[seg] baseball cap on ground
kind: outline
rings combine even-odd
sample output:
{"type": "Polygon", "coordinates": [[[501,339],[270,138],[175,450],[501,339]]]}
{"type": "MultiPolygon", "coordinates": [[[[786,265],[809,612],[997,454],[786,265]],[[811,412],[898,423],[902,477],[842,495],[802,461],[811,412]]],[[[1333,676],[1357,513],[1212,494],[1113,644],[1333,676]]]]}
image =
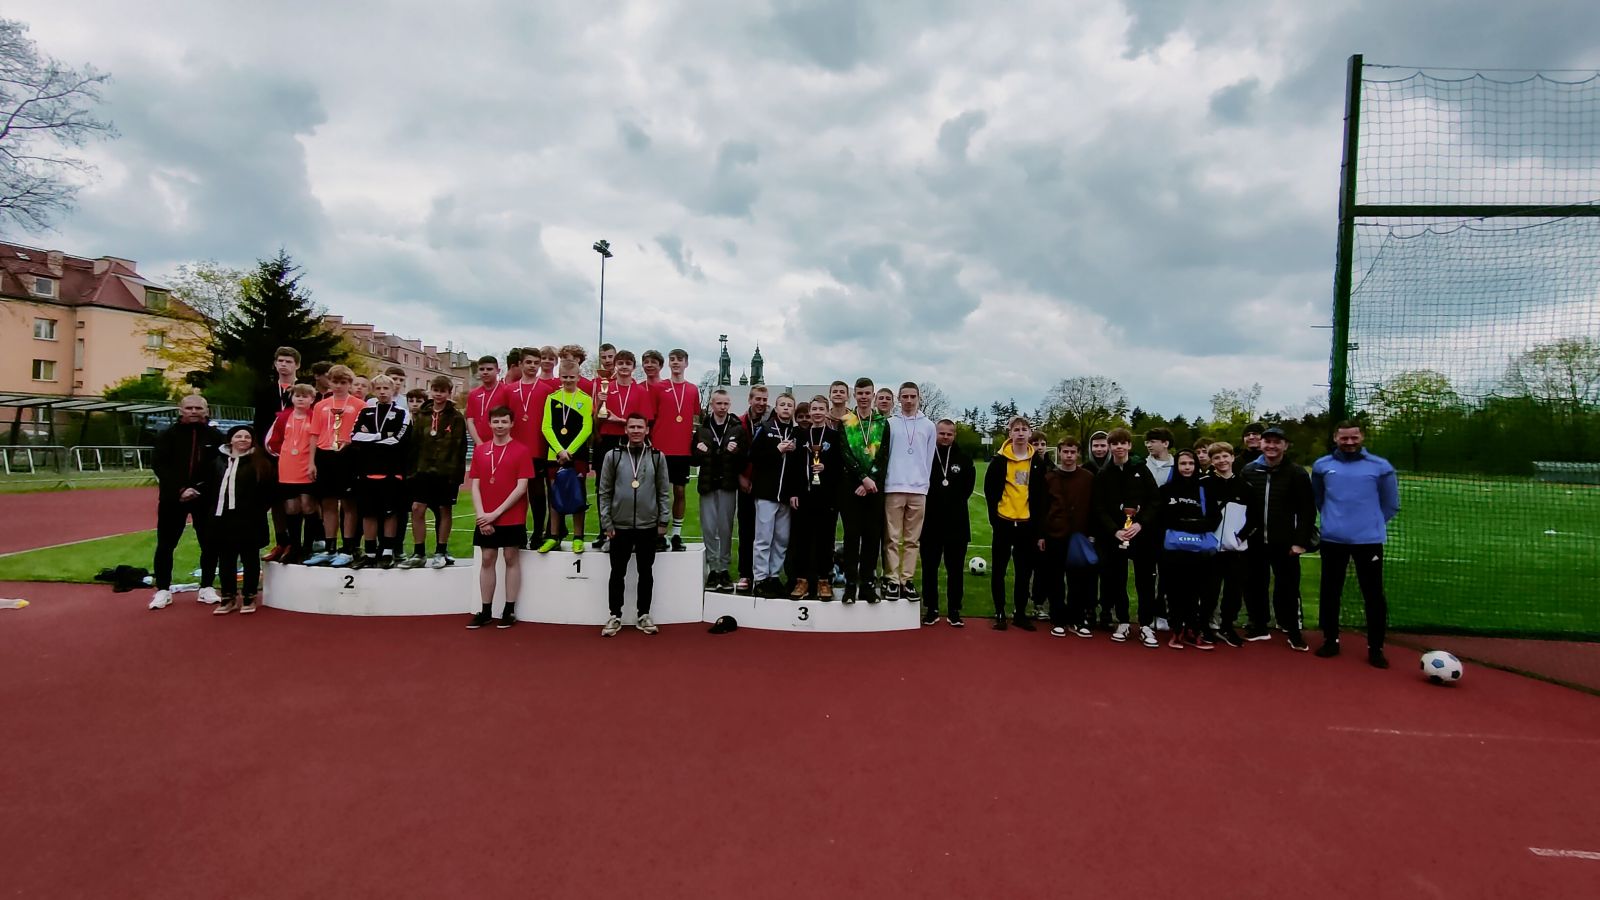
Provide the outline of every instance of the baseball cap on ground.
{"type": "Polygon", "coordinates": [[[724,615],[718,618],[707,631],[712,634],[720,634],[729,633],[735,631],[738,626],[735,617],[724,615]]]}

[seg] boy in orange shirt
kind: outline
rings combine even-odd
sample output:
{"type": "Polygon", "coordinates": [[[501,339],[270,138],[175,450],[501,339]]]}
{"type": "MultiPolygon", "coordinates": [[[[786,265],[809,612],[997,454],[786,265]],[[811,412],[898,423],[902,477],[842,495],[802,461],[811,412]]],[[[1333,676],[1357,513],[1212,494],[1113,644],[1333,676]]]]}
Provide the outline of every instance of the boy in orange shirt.
{"type": "Polygon", "coordinates": [[[279,413],[270,429],[268,449],[277,459],[277,480],[279,487],[279,500],[284,511],[286,539],[285,551],[274,560],[288,564],[300,561],[306,548],[302,538],[302,520],[316,515],[317,507],[313,497],[314,481],[311,468],[311,459],[314,437],[311,432],[312,412],[316,396],[315,388],[308,384],[296,384],[291,389],[291,407],[279,413]]]}
{"type": "Polygon", "coordinates": [[[337,365],[329,370],[331,394],[314,407],[310,432],[313,438],[311,473],[321,505],[324,538],[303,563],[308,566],[327,565],[346,568],[353,562],[356,545],[357,515],[350,494],[352,483],[348,450],[357,420],[365,404],[350,393],[355,375],[347,366],[337,365]],[[337,548],[334,536],[343,536],[337,548]]]}

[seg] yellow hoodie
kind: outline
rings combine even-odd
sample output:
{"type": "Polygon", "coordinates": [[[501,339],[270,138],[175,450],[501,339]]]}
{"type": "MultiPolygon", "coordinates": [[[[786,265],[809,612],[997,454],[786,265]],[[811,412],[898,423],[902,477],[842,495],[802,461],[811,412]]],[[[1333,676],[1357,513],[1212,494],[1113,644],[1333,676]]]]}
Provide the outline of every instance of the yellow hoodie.
{"type": "Polygon", "coordinates": [[[1030,443],[1026,448],[1026,456],[1015,457],[1012,443],[1008,439],[998,454],[1006,459],[1006,467],[1004,488],[997,509],[999,516],[1010,521],[1026,521],[1030,519],[1029,502],[1029,478],[1035,449],[1030,443]]]}

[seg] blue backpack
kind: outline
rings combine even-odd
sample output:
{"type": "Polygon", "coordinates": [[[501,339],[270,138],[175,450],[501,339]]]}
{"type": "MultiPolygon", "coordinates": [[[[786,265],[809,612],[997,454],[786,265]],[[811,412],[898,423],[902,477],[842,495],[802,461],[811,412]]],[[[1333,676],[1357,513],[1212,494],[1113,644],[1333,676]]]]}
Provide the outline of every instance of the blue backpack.
{"type": "Polygon", "coordinates": [[[587,497],[583,480],[574,467],[569,465],[559,468],[550,490],[549,501],[552,508],[560,515],[578,514],[587,509],[587,497]]]}

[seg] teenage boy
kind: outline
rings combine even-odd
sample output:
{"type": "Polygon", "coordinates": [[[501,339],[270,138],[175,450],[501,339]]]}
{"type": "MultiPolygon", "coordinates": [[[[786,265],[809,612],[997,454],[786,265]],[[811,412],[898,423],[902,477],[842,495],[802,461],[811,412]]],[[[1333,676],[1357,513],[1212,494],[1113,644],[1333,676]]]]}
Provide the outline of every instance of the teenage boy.
{"type": "Polygon", "coordinates": [[[601,461],[597,486],[600,526],[609,546],[610,566],[608,594],[610,616],[601,631],[604,637],[614,636],[621,630],[626,570],[631,556],[637,558],[638,589],[636,629],[648,635],[658,631],[650,616],[653,587],[653,568],[659,538],[665,533],[670,513],[671,484],[664,455],[646,441],[650,426],[643,413],[637,411],[630,413],[625,426],[625,443],[605,454],[601,461]]]}
{"type": "Polygon", "coordinates": [[[1235,465],[1236,469],[1240,470],[1259,459],[1262,454],[1261,443],[1265,426],[1258,422],[1246,426],[1242,434],[1243,448],[1236,456],[1235,465]]]}
{"type": "MultiPolygon", "coordinates": [[[[264,446],[270,437],[271,429],[281,414],[292,407],[292,392],[301,359],[299,351],[293,347],[283,346],[275,349],[273,363],[274,379],[262,385],[255,399],[255,416],[252,425],[253,433],[264,446]]],[[[270,506],[275,545],[262,559],[267,562],[280,561],[289,553],[291,541],[283,496],[275,489],[276,467],[272,467],[263,485],[272,499],[270,506]]]]}
{"type": "Polygon", "coordinates": [[[698,467],[699,514],[707,565],[706,586],[708,590],[731,588],[733,584],[729,571],[733,529],[740,497],[739,480],[744,469],[746,453],[741,424],[737,418],[730,415],[731,398],[726,390],[719,388],[713,391],[710,400],[711,412],[699,426],[692,451],[692,460],[698,467]]]}
{"type": "MultiPolygon", "coordinates": [[[[1036,557],[1030,594],[1029,610],[1025,613],[1038,621],[1048,621],[1051,617],[1047,611],[1047,604],[1051,594],[1046,588],[1044,580],[1047,573],[1042,561],[1036,557]]],[[[1046,464],[1047,474],[1053,467],[1049,455],[1049,438],[1042,429],[1033,429],[1029,441],[1035,452],[1046,464]]]]}
{"type": "Polygon", "coordinates": [[[1240,538],[1249,542],[1248,561],[1250,576],[1245,599],[1249,621],[1245,638],[1250,641],[1271,640],[1266,622],[1269,587],[1277,626],[1285,633],[1290,649],[1303,652],[1309,649],[1302,635],[1300,599],[1301,556],[1309,550],[1315,522],[1316,508],[1310,478],[1306,471],[1287,458],[1288,441],[1284,431],[1275,425],[1264,430],[1261,440],[1262,456],[1240,472],[1247,499],[1246,527],[1240,538]]]}
{"type": "Polygon", "coordinates": [[[528,503],[530,510],[529,549],[535,549],[543,540],[542,534],[547,516],[545,487],[541,463],[547,451],[543,438],[542,423],[544,405],[549,392],[559,386],[559,380],[553,383],[540,379],[541,351],[537,348],[521,348],[517,370],[518,380],[510,386],[510,404],[516,417],[513,424],[512,437],[527,448],[535,463],[536,477],[530,481],[528,503]]]}
{"type": "MultiPolygon", "coordinates": [[[[1162,549],[1156,525],[1160,504],[1159,490],[1149,469],[1131,458],[1132,435],[1127,429],[1118,427],[1108,433],[1109,460],[1096,476],[1093,498],[1097,534],[1107,536],[1095,547],[1101,560],[1100,601],[1112,608],[1116,623],[1111,639],[1120,643],[1129,639],[1130,617],[1127,581],[1129,562],[1147,558],[1158,558],[1162,549]]],[[[1154,579],[1135,579],[1139,604],[1140,642],[1149,648],[1158,646],[1154,626],[1154,579]]]]}
{"type": "Polygon", "coordinates": [[[1338,424],[1334,435],[1336,451],[1315,461],[1312,471],[1313,492],[1322,523],[1322,554],[1320,623],[1324,640],[1316,655],[1326,658],[1339,654],[1339,624],[1340,602],[1347,570],[1353,560],[1365,610],[1369,664],[1377,668],[1389,667],[1383,649],[1387,625],[1387,606],[1383,583],[1383,549],[1387,539],[1387,523],[1398,513],[1400,502],[1396,469],[1386,460],[1363,450],[1364,435],[1360,423],[1347,420],[1338,424]]]}
{"type": "Polygon", "coordinates": [[[351,395],[364,404],[369,397],[371,389],[371,383],[369,378],[364,375],[356,374],[352,380],[351,395]]]}
{"type": "Polygon", "coordinates": [[[844,528],[843,568],[846,581],[843,602],[850,605],[858,598],[871,603],[879,602],[873,580],[881,549],[886,516],[883,491],[884,472],[878,451],[884,440],[888,419],[873,408],[874,386],[870,378],[863,377],[856,380],[854,390],[856,407],[844,416],[845,463],[846,475],[841,497],[844,528]]]}
{"type": "Polygon", "coordinates": [[[405,501],[406,438],[410,425],[406,407],[393,400],[395,383],[388,375],[380,375],[372,380],[373,397],[359,414],[352,440],[353,466],[356,483],[357,505],[363,518],[364,553],[351,567],[358,568],[377,566],[390,570],[397,563],[400,550],[398,527],[401,506],[405,501]]]}
{"type": "Polygon", "coordinates": [[[795,398],[786,392],[777,399],[774,416],[758,429],[751,440],[752,492],[756,499],[756,518],[753,545],[753,591],[759,596],[778,598],[785,595],[779,574],[783,569],[790,542],[792,512],[798,507],[809,469],[807,462],[799,452],[799,430],[794,420],[795,398]]]}
{"type": "Polygon", "coordinates": [[[312,473],[321,507],[324,538],[303,563],[308,566],[330,565],[336,567],[349,566],[354,560],[358,522],[356,506],[351,497],[352,477],[350,446],[355,427],[365,404],[350,393],[355,376],[347,366],[335,365],[329,372],[331,395],[314,406],[311,435],[316,439],[312,451],[312,473]]]}
{"type": "Polygon", "coordinates": [[[415,450],[415,463],[409,478],[413,540],[412,555],[400,564],[402,568],[415,569],[425,564],[432,569],[441,569],[455,562],[447,553],[454,507],[466,471],[467,427],[465,418],[452,402],[453,385],[449,377],[441,375],[433,377],[429,387],[430,402],[416,417],[412,433],[415,450]],[[425,560],[426,514],[431,510],[434,515],[436,541],[433,555],[425,560]]]}
{"type": "MultiPolygon", "coordinates": [[[[564,347],[560,366],[561,388],[546,397],[542,428],[547,451],[546,478],[553,485],[562,469],[572,469],[580,479],[588,472],[587,452],[594,425],[593,396],[581,388],[577,354],[567,353],[573,346],[564,347]]],[[[565,526],[564,517],[551,502],[546,538],[538,547],[539,553],[548,553],[559,545],[561,533],[565,526]]],[[[584,510],[570,512],[573,553],[583,553],[584,510]]]]}
{"type": "Polygon", "coordinates": [[[321,360],[311,365],[310,370],[314,386],[317,391],[317,400],[326,399],[332,392],[329,374],[334,364],[326,360],[321,360]]]}
{"type": "MultiPolygon", "coordinates": [[[[1141,625],[1145,620],[1144,598],[1147,594],[1152,597],[1153,625],[1156,631],[1168,630],[1168,623],[1165,617],[1166,597],[1166,586],[1160,582],[1160,565],[1164,539],[1163,534],[1155,532],[1143,547],[1145,552],[1134,557],[1134,576],[1141,603],[1141,625]]],[[[1144,463],[1152,476],[1158,492],[1172,478],[1175,460],[1169,451],[1174,437],[1168,428],[1156,427],[1146,433],[1144,442],[1147,453],[1144,463]]],[[[1159,528],[1159,517],[1152,522],[1159,528]]]]}
{"type": "Polygon", "coordinates": [[[884,492],[886,517],[884,598],[892,601],[903,597],[909,602],[919,602],[920,598],[913,581],[926,509],[926,498],[936,439],[936,426],[920,409],[920,390],[914,382],[904,382],[899,389],[899,409],[889,418],[885,438],[878,452],[885,474],[884,492]]]}
{"type": "Polygon", "coordinates": [[[1093,433],[1089,440],[1089,454],[1087,459],[1080,465],[1096,475],[1109,459],[1109,447],[1108,432],[1101,430],[1093,433]]]}
{"type": "Polygon", "coordinates": [[[551,345],[545,345],[538,348],[539,364],[538,377],[540,381],[550,384],[552,390],[559,387],[559,375],[557,374],[558,354],[557,348],[551,345]]]}
{"type": "Polygon", "coordinates": [[[511,440],[510,433],[515,414],[509,407],[499,406],[489,411],[490,441],[475,451],[469,475],[475,516],[474,545],[481,550],[479,581],[481,608],[468,623],[467,629],[477,629],[490,624],[497,579],[496,562],[503,558],[505,571],[505,600],[498,628],[511,628],[515,623],[515,603],[521,589],[520,553],[526,544],[526,510],[524,506],[528,480],[533,477],[532,461],[525,447],[511,440]]]}
{"type": "MultiPolygon", "coordinates": [[[[1093,432],[1089,439],[1089,456],[1080,464],[1095,476],[1109,461],[1109,447],[1108,432],[1101,430],[1093,432]]],[[[1113,624],[1113,615],[1109,606],[1100,595],[1099,577],[1096,577],[1088,586],[1089,608],[1101,627],[1109,631],[1113,624]]],[[[1090,525],[1091,530],[1096,538],[1104,538],[1098,531],[1098,517],[1092,517],[1090,525]]]]}
{"type": "Polygon", "coordinates": [[[202,602],[219,603],[221,598],[213,585],[216,575],[216,557],[210,530],[213,511],[205,508],[204,498],[217,447],[224,445],[225,438],[209,421],[209,405],[203,397],[193,394],[180,401],[178,421],[156,437],[152,465],[158,480],[157,541],[152,568],[156,591],[149,605],[149,609],[162,609],[171,603],[171,577],[174,551],[182,536],[186,523],[192,519],[201,550],[202,587],[197,598],[202,602]]]}
{"type": "Polygon", "coordinates": [[[634,381],[633,376],[637,362],[635,355],[629,350],[617,351],[612,362],[613,373],[604,405],[609,416],[598,420],[598,429],[600,437],[598,447],[601,454],[625,442],[625,424],[629,416],[635,412],[642,413],[647,421],[654,421],[656,414],[653,394],[647,386],[634,381]]]}
{"type": "Polygon", "coordinates": [[[809,405],[808,419],[801,429],[801,452],[807,477],[801,486],[795,522],[793,548],[789,555],[796,578],[790,599],[833,601],[832,581],[834,538],[836,532],[838,497],[843,478],[841,436],[830,424],[828,398],[818,394],[809,405]]]}
{"type": "Polygon", "coordinates": [[[995,613],[994,630],[1006,630],[1005,577],[1007,566],[1015,560],[1014,595],[1014,624],[1025,631],[1036,631],[1035,626],[1025,615],[1038,537],[1038,527],[1047,512],[1048,496],[1044,483],[1048,465],[1030,442],[1032,430],[1026,417],[1017,416],[1007,426],[1008,440],[992,458],[985,476],[985,498],[993,534],[991,592],[995,613]]]}
{"type": "Polygon", "coordinates": [[[1246,547],[1235,536],[1242,528],[1247,501],[1242,480],[1235,471],[1233,446],[1225,442],[1215,442],[1207,449],[1212,471],[1201,482],[1209,499],[1220,512],[1222,519],[1218,552],[1210,562],[1208,582],[1202,588],[1202,619],[1213,623],[1213,638],[1236,648],[1242,646],[1243,640],[1236,629],[1248,576],[1246,547]],[[1220,615],[1213,617],[1212,613],[1220,603],[1220,615]]]}
{"type": "Polygon", "coordinates": [[[313,497],[314,488],[311,467],[311,453],[314,442],[311,426],[315,390],[310,384],[297,384],[291,388],[291,408],[280,413],[271,427],[268,439],[268,450],[276,459],[279,503],[283,506],[289,543],[285,552],[273,560],[287,564],[299,561],[303,556],[306,545],[301,543],[302,522],[319,515],[313,497]]]}
{"type": "MultiPolygon", "coordinates": [[[[735,592],[751,590],[753,583],[753,560],[755,540],[756,501],[753,491],[753,465],[747,453],[745,469],[740,478],[740,495],[738,500],[739,556],[739,579],[735,586],[735,592]]],[[[768,389],[762,385],[750,386],[747,396],[748,409],[741,421],[743,446],[750,447],[754,436],[771,418],[768,389]]]]}
{"type": "Polygon", "coordinates": [[[650,441],[666,458],[673,490],[671,525],[668,535],[673,552],[686,550],[681,535],[686,506],[686,491],[691,469],[691,447],[701,407],[701,400],[697,386],[686,381],[684,375],[688,361],[687,351],[676,347],[668,353],[667,361],[670,377],[654,383],[656,417],[650,441]]]}
{"type": "Polygon", "coordinates": [[[843,434],[843,421],[849,410],[850,387],[845,381],[837,380],[830,385],[828,397],[829,404],[828,411],[829,425],[843,434]]]}
{"type": "Polygon", "coordinates": [[[1070,633],[1082,638],[1092,637],[1088,619],[1093,612],[1094,586],[1098,572],[1091,566],[1073,563],[1069,549],[1074,541],[1094,543],[1092,523],[1094,475],[1079,465],[1080,446],[1077,438],[1068,435],[1057,446],[1056,465],[1047,472],[1043,484],[1049,498],[1038,543],[1046,597],[1053,636],[1063,637],[1070,633]]]}
{"type": "Polygon", "coordinates": [[[936,424],[936,444],[931,467],[920,553],[924,582],[924,607],[922,623],[930,626],[939,622],[939,575],[941,564],[945,568],[947,583],[946,611],[949,625],[963,628],[962,605],[964,594],[965,556],[971,537],[967,503],[975,487],[975,469],[970,458],[955,445],[956,424],[948,418],[936,424]]]}
{"type": "Polygon", "coordinates": [[[665,362],[660,351],[653,349],[648,349],[641,354],[640,365],[644,373],[644,385],[653,390],[661,380],[661,371],[665,362]]]}
{"type": "Polygon", "coordinates": [[[877,390],[875,397],[875,407],[878,413],[887,418],[892,414],[895,404],[895,393],[886,387],[877,390]]]}
{"type": "Polygon", "coordinates": [[[509,386],[500,379],[500,361],[492,355],[483,355],[476,363],[479,385],[469,391],[465,413],[470,438],[474,447],[489,440],[489,427],[488,418],[490,410],[503,406],[509,407],[509,386]]]}

